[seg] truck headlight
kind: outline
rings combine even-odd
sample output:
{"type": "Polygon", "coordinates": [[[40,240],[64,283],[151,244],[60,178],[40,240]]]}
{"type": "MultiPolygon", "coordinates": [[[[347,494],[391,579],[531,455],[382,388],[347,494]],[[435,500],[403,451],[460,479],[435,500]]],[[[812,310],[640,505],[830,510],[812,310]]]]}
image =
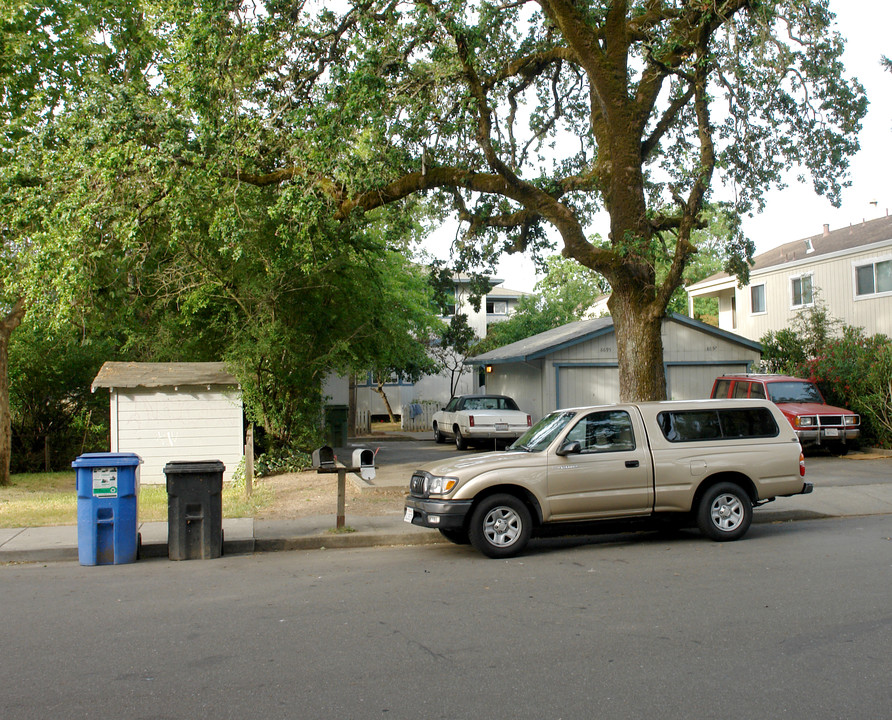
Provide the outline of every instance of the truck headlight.
{"type": "Polygon", "coordinates": [[[455,487],[458,482],[458,479],[453,477],[431,476],[427,480],[427,494],[432,495],[443,495],[449,492],[455,487]]]}
{"type": "Polygon", "coordinates": [[[860,419],[858,415],[850,415],[844,417],[844,422],[846,426],[858,426],[860,422],[860,419]]]}
{"type": "Polygon", "coordinates": [[[801,427],[812,427],[816,425],[816,417],[812,416],[796,417],[795,422],[796,426],[801,427]]]}

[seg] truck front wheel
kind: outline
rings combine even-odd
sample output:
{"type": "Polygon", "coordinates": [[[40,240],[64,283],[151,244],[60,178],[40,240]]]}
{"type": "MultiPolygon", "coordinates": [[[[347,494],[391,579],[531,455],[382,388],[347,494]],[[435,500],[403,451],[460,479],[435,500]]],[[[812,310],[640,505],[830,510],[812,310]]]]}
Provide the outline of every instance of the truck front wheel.
{"type": "Polygon", "coordinates": [[[510,557],[522,551],[530,537],[532,529],[532,520],[530,512],[524,503],[514,495],[498,494],[489,497],[480,502],[473,512],[470,520],[469,533],[471,544],[479,551],[491,558],[503,558],[510,557]]]}
{"type": "Polygon", "coordinates": [[[753,509],[751,499],[741,487],[733,483],[726,482],[717,484],[706,491],[701,500],[697,512],[698,527],[704,535],[715,541],[730,541],[739,539],[746,533],[752,522],[753,509]]]}

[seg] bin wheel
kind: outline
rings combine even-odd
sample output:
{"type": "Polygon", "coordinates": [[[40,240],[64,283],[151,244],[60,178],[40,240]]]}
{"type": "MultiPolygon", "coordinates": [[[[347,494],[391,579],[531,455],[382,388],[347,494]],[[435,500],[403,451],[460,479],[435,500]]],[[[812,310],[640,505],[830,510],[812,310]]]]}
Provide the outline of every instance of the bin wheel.
{"type": "Polygon", "coordinates": [[[221,529],[221,538],[220,555],[222,556],[224,553],[224,551],[225,531],[221,529]]]}
{"type": "Polygon", "coordinates": [[[141,533],[137,533],[136,556],[137,560],[141,559],[142,553],[142,542],[141,533]]]}

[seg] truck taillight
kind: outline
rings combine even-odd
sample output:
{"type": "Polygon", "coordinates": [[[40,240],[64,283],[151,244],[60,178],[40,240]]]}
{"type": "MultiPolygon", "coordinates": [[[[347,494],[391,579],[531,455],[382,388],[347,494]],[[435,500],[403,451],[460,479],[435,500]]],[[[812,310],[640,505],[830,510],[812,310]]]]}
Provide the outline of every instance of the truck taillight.
{"type": "Polygon", "coordinates": [[[532,424],[531,415],[527,415],[527,426],[530,427],[531,427],[532,424]]]}
{"type": "Polygon", "coordinates": [[[804,477],[806,472],[805,469],[805,463],[804,456],[801,452],[800,455],[799,461],[800,471],[800,477],[804,477]]]}
{"type": "Polygon", "coordinates": [[[470,427],[474,427],[475,425],[474,417],[475,416],[471,415],[469,417],[469,425],[470,427]]]}

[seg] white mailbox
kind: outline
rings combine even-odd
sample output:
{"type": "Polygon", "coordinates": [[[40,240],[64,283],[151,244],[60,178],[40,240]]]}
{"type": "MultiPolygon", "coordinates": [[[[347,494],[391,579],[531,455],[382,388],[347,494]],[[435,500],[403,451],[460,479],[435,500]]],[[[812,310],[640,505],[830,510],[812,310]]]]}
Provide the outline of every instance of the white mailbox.
{"type": "Polygon", "coordinates": [[[356,449],[353,453],[353,460],[352,464],[354,468],[357,468],[361,478],[365,480],[370,481],[374,479],[376,474],[374,461],[375,459],[375,453],[369,449],[356,449]]]}

